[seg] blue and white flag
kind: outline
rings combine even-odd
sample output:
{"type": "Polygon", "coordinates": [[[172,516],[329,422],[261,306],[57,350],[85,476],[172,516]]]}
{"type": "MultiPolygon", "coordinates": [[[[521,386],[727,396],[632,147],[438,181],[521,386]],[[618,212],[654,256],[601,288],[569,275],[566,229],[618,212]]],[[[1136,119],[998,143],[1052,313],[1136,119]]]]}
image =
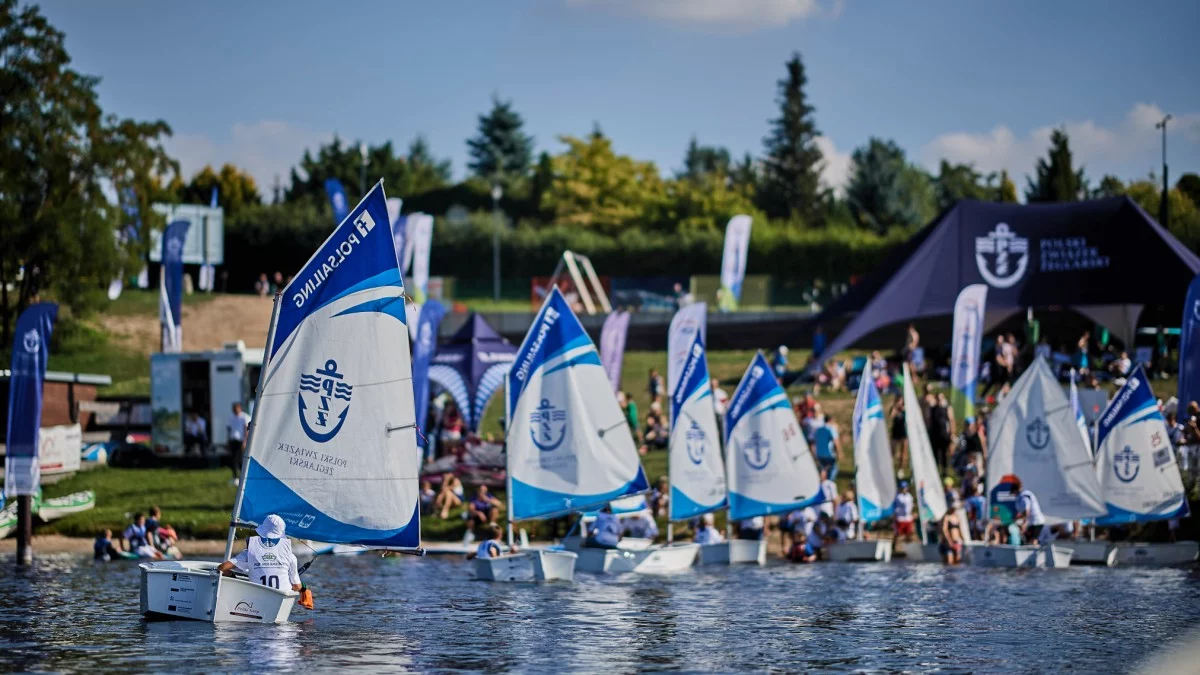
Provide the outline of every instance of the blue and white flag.
{"type": "Polygon", "coordinates": [[[162,237],[162,244],[160,274],[160,320],[162,332],[161,350],[165,353],[181,352],[183,347],[182,330],[183,271],[183,249],[190,223],[189,221],[174,221],[167,226],[162,237]]]}
{"type": "Polygon", "coordinates": [[[325,181],[325,188],[333,211],[335,223],[342,223],[346,218],[348,211],[347,201],[345,191],[341,181],[335,178],[330,178],[325,181]]]}
{"type": "Polygon", "coordinates": [[[620,390],[623,359],[630,316],[630,312],[614,311],[607,316],[602,326],[600,338],[600,355],[603,366],[614,393],[620,390]]]}
{"type": "Polygon", "coordinates": [[[1163,416],[1142,367],[1138,366],[1115,395],[1098,421],[1096,471],[1108,513],[1094,521],[1097,526],[1178,518],[1189,515],[1189,507],[1178,466],[1163,416]]]}
{"type": "Polygon", "coordinates": [[[219,204],[218,198],[219,192],[218,188],[215,184],[212,188],[210,199],[210,208],[214,209],[218,208],[219,204]]]}
{"type": "MultiPolygon", "coordinates": [[[[691,330],[692,343],[671,394],[670,405],[669,469],[670,481],[669,520],[687,519],[725,507],[727,489],[718,428],[709,379],[705,347],[701,331],[691,330]]],[[[677,329],[678,325],[673,320],[672,329],[677,329]]]]}
{"type": "Polygon", "coordinates": [[[428,416],[430,388],[429,369],[438,345],[439,328],[446,310],[437,300],[430,300],[421,307],[417,323],[416,337],[414,343],[412,361],[412,375],[415,415],[418,427],[422,433],[418,434],[417,444],[428,452],[431,446],[427,435],[433,431],[425,426],[428,416]]]}
{"type": "Polygon", "coordinates": [[[57,316],[57,303],[38,303],[27,308],[17,320],[12,351],[11,374],[9,389],[4,491],[7,496],[33,495],[37,492],[40,480],[38,453],[42,410],[43,383],[47,365],[49,343],[57,316]]]}
{"type": "Polygon", "coordinates": [[[956,418],[960,420],[975,416],[975,395],[980,368],[980,354],[988,288],[986,284],[975,284],[965,287],[959,294],[955,303],[952,334],[951,380],[951,402],[956,418]]]}
{"type": "Polygon", "coordinates": [[[434,222],[433,216],[422,213],[416,213],[408,215],[406,224],[409,228],[407,236],[412,240],[411,277],[411,292],[414,299],[418,304],[423,304],[427,297],[430,267],[429,269],[434,222]]]}
{"type": "Polygon", "coordinates": [[[266,376],[253,419],[243,501],[237,519],[244,523],[260,524],[268,514],[280,514],[294,537],[383,548],[410,548],[419,545],[418,473],[421,458],[416,440],[409,338],[405,318],[404,292],[389,228],[383,185],[377,183],[283,290],[272,338],[266,348],[266,376]]]}
{"type": "Polygon", "coordinates": [[[596,348],[557,287],[549,293],[519,349],[508,376],[506,406],[509,422],[507,445],[513,519],[527,519],[587,510],[624,496],[645,492],[649,486],[626,418],[611,390],[596,348]]]}
{"type": "MultiPolygon", "coordinates": [[[[854,450],[856,492],[862,520],[868,524],[891,516],[897,489],[893,463],[881,398],[872,378],[864,377],[860,383],[852,419],[854,450]]],[[[940,489],[938,485],[926,486],[931,489],[940,489]]]]}
{"type": "Polygon", "coordinates": [[[1179,355],[1178,399],[1180,408],[1184,410],[1191,401],[1200,401],[1200,276],[1197,276],[1189,286],[1182,319],[1179,355]]]}
{"type": "Polygon", "coordinates": [[[725,236],[721,272],[721,286],[723,294],[720,308],[724,311],[736,308],[741,299],[743,282],[745,277],[752,222],[752,218],[747,215],[736,215],[728,222],[725,236]]]}
{"type": "Polygon", "coordinates": [[[771,367],[760,351],[755,356],[730,400],[725,423],[728,484],[729,518],[736,520],[789,512],[825,501],[817,466],[797,423],[786,394],[775,378],[771,367]]]}
{"type": "Polygon", "coordinates": [[[691,354],[695,336],[699,334],[702,342],[707,346],[706,323],[707,304],[703,302],[695,302],[679,309],[673,317],[669,326],[667,348],[667,392],[674,392],[679,379],[691,354]]]}

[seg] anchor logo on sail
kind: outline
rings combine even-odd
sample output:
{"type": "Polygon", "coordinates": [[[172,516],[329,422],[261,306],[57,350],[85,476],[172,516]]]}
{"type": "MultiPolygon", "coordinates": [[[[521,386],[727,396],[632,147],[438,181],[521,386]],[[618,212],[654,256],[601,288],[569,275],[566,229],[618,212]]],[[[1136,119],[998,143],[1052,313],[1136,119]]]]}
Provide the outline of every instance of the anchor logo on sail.
{"type": "Polygon", "coordinates": [[[301,374],[298,398],[298,413],[302,427],[308,437],[318,443],[324,443],[334,438],[343,426],[350,407],[353,387],[344,381],[344,375],[337,370],[336,360],[328,359],[322,368],[317,368],[313,374],[301,374]],[[313,401],[306,401],[306,392],[313,401]]]}
{"type": "Polygon", "coordinates": [[[992,286],[998,288],[1008,288],[1016,284],[1025,274],[1029,259],[1029,240],[1019,236],[1005,223],[998,223],[992,231],[985,236],[976,238],[975,251],[977,267],[982,277],[992,286]]]}
{"type": "Polygon", "coordinates": [[[1133,481],[1137,476],[1140,470],[1140,455],[1132,450],[1132,447],[1127,445],[1122,450],[1115,453],[1113,458],[1114,472],[1117,478],[1123,482],[1128,483],[1133,481]]]}
{"type": "Polygon", "coordinates": [[[557,408],[547,399],[542,399],[540,405],[530,415],[530,433],[531,439],[536,447],[543,452],[549,452],[558,448],[563,442],[567,425],[567,415],[566,410],[557,408]]]}
{"type": "Polygon", "coordinates": [[[40,333],[35,329],[30,329],[23,337],[23,346],[26,352],[31,353],[36,353],[40,350],[41,342],[40,333]]]}
{"type": "Polygon", "coordinates": [[[764,469],[769,463],[771,455],[770,444],[768,440],[764,438],[756,431],[751,436],[743,445],[742,452],[744,458],[748,466],[753,469],[758,470],[764,469]]]}
{"type": "Polygon", "coordinates": [[[1026,428],[1026,436],[1028,441],[1033,448],[1037,450],[1042,450],[1047,446],[1050,440],[1050,427],[1039,417],[1033,420],[1026,428]]]}
{"type": "Polygon", "coordinates": [[[704,444],[706,437],[704,431],[694,419],[685,434],[685,445],[688,458],[695,464],[698,465],[702,462],[705,450],[704,444]]]}

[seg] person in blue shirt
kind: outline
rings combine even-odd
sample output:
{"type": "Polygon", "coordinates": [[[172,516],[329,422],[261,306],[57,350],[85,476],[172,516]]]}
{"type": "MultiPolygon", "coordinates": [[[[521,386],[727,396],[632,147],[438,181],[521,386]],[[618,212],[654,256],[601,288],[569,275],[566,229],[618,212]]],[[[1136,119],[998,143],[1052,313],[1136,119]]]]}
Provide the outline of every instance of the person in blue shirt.
{"type": "Polygon", "coordinates": [[[112,533],[111,529],[106,529],[96,536],[94,543],[94,559],[100,561],[108,561],[124,557],[114,546],[111,539],[112,533]]]}
{"type": "Polygon", "coordinates": [[[966,498],[964,503],[972,538],[979,541],[984,538],[988,520],[986,512],[986,501],[983,495],[984,489],[983,485],[977,483],[974,487],[973,494],[966,498]]]}
{"type": "Polygon", "coordinates": [[[613,514],[610,506],[606,505],[600,512],[589,528],[588,534],[583,545],[588,548],[617,549],[620,540],[622,528],[619,519],[613,514]]]}
{"type": "Polygon", "coordinates": [[[835,480],[838,472],[838,466],[841,456],[840,442],[836,423],[825,415],[824,424],[816,428],[814,432],[814,452],[818,467],[827,471],[829,480],[835,480]]]}
{"type": "MultiPolygon", "coordinates": [[[[497,524],[491,524],[489,527],[489,537],[478,545],[476,551],[467,553],[467,559],[483,558],[486,559],[501,557],[504,553],[504,547],[502,541],[503,529],[497,524]]],[[[516,553],[519,551],[515,545],[509,549],[509,553],[516,553]]]]}

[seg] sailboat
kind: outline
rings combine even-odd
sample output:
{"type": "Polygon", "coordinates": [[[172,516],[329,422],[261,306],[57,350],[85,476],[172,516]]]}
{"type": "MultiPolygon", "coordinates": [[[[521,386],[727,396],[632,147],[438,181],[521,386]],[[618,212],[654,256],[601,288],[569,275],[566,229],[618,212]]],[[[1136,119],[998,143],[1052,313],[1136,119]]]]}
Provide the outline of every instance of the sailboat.
{"type": "MultiPolygon", "coordinates": [[[[419,553],[418,463],[408,331],[405,324],[404,291],[391,235],[382,181],[363,198],[275,300],[243,469],[225,550],[225,559],[231,558],[237,529],[253,528],[272,513],[284,518],[290,535],[324,542],[419,553]]],[[[216,562],[183,561],[141,563],[141,611],[147,615],[214,622],[286,622],[298,595],[289,588],[219,575],[216,562]]]]}
{"type": "Polygon", "coordinates": [[[867,524],[892,516],[893,505],[897,490],[894,468],[880,394],[873,380],[868,377],[863,377],[858,390],[852,420],[852,429],[854,448],[856,497],[861,521],[857,530],[857,539],[829,545],[827,551],[830,561],[891,561],[894,541],[885,539],[866,540],[863,536],[867,524]]]}
{"type": "MultiPolygon", "coordinates": [[[[511,516],[515,520],[563,515],[595,509],[621,497],[647,492],[649,485],[639,459],[627,419],[619,407],[593,343],[559,290],[552,288],[525,339],[508,375],[506,401],[510,422],[507,438],[511,516]]],[[[588,572],[655,572],[686,568],[694,562],[697,546],[649,546],[645,540],[616,549],[586,548],[581,537],[569,537],[563,542],[566,549],[578,553],[575,569],[588,572]]]]}
{"type": "MultiPolygon", "coordinates": [[[[729,404],[725,420],[725,444],[727,456],[729,519],[735,521],[786,513],[818,504],[825,499],[821,489],[818,469],[789,404],[788,398],[760,351],[750,363],[729,404]]],[[[737,541],[731,539],[731,546],[748,546],[737,541]]]]}
{"type": "MultiPolygon", "coordinates": [[[[1107,514],[1095,520],[1095,525],[1106,526],[1188,517],[1190,511],[1180,472],[1164,420],[1143,369],[1139,366],[1110,401],[1098,422],[1096,474],[1101,487],[1107,514]]],[[[1156,544],[1137,544],[1119,543],[1112,546],[1113,555],[1107,562],[1118,565],[1164,565],[1189,563],[1196,560],[1200,551],[1196,541],[1156,544]]]]}
{"type": "MultiPolygon", "coordinates": [[[[1038,357],[1018,380],[1007,397],[1000,402],[994,413],[987,469],[988,512],[1006,525],[1012,520],[1011,491],[1000,485],[1011,476],[1017,476],[1036,497],[1048,522],[1073,520],[1103,515],[1106,511],[1088,450],[1078,429],[1068,397],[1052,374],[1044,358],[1038,357]]],[[[1064,567],[1069,565],[1073,549],[1053,543],[1042,546],[1031,544],[1020,546],[989,544],[973,548],[970,560],[975,565],[1007,567],[1064,567]]]]}
{"type": "MultiPolygon", "coordinates": [[[[685,332],[690,334],[690,341],[681,344],[682,358],[676,360],[674,349],[668,364],[668,380],[671,384],[669,455],[670,493],[668,518],[670,522],[694,518],[723,509],[727,506],[726,479],[720,444],[720,437],[710,384],[703,329],[705,304],[697,303],[680,310],[672,320],[669,335],[673,337],[685,332]]],[[[699,564],[728,564],[736,562],[765,562],[766,541],[732,543],[727,541],[702,545],[699,550],[699,564]]],[[[673,530],[668,526],[668,541],[673,540],[673,530]]]]}
{"type": "MultiPolygon", "coordinates": [[[[1086,540],[1078,538],[1070,543],[1073,553],[1071,561],[1072,565],[1103,565],[1110,566],[1114,563],[1116,555],[1110,543],[1106,540],[1094,540],[1094,523],[1086,523],[1093,532],[1093,536],[1086,540]]],[[[1079,400],[1076,370],[1072,368],[1070,372],[1069,399],[1076,424],[1093,460],[1093,464],[1097,461],[1091,435],[1079,400]]]]}

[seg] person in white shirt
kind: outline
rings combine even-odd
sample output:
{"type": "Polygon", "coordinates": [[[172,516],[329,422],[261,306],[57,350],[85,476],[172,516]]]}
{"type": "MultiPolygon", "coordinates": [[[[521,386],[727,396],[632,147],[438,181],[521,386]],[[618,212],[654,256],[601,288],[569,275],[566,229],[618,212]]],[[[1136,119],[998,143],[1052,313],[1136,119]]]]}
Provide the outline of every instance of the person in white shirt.
{"type": "Polygon", "coordinates": [[[1012,491],[1017,497],[1017,507],[1016,520],[1024,520],[1025,526],[1023,532],[1024,541],[1031,543],[1038,541],[1042,530],[1045,524],[1045,519],[1036,496],[1029,490],[1024,488],[1022,482],[1018,477],[1014,477],[1012,491]]]}
{"type": "Polygon", "coordinates": [[[184,448],[185,454],[190,454],[194,448],[198,453],[203,454],[208,443],[207,424],[204,418],[200,417],[195,410],[189,410],[184,422],[184,448]]]}
{"type": "Polygon", "coordinates": [[[725,538],[715,526],[715,516],[711,513],[705,513],[702,518],[701,525],[697,530],[693,539],[694,543],[703,545],[723,543],[725,538]]]}
{"type": "Polygon", "coordinates": [[[837,508],[836,515],[836,528],[844,533],[846,538],[855,538],[857,535],[860,518],[858,509],[853,491],[847,490],[837,508]]]}
{"type": "Polygon", "coordinates": [[[271,513],[256,529],[257,536],[248,539],[247,548],[232,559],[219,564],[218,571],[227,576],[231,576],[235,568],[248,576],[251,582],[279,589],[285,586],[299,592],[303,588],[299,574],[297,561],[291,549],[290,542],[285,536],[285,524],[280,516],[271,513]]]}
{"type": "Polygon", "coordinates": [[[835,482],[829,479],[827,469],[821,469],[820,474],[820,488],[824,501],[818,505],[818,510],[831,518],[835,517],[835,511],[837,504],[837,487],[835,482]]]}
{"type": "Polygon", "coordinates": [[[900,482],[898,492],[893,503],[893,516],[896,540],[912,541],[915,533],[914,522],[914,500],[912,495],[909,491],[909,484],[906,480],[900,482]]]}
{"type": "Polygon", "coordinates": [[[240,479],[242,470],[244,450],[248,432],[248,426],[250,422],[250,416],[244,412],[240,403],[234,402],[232,406],[232,412],[226,424],[227,432],[227,444],[231,457],[234,483],[240,479]]]}

